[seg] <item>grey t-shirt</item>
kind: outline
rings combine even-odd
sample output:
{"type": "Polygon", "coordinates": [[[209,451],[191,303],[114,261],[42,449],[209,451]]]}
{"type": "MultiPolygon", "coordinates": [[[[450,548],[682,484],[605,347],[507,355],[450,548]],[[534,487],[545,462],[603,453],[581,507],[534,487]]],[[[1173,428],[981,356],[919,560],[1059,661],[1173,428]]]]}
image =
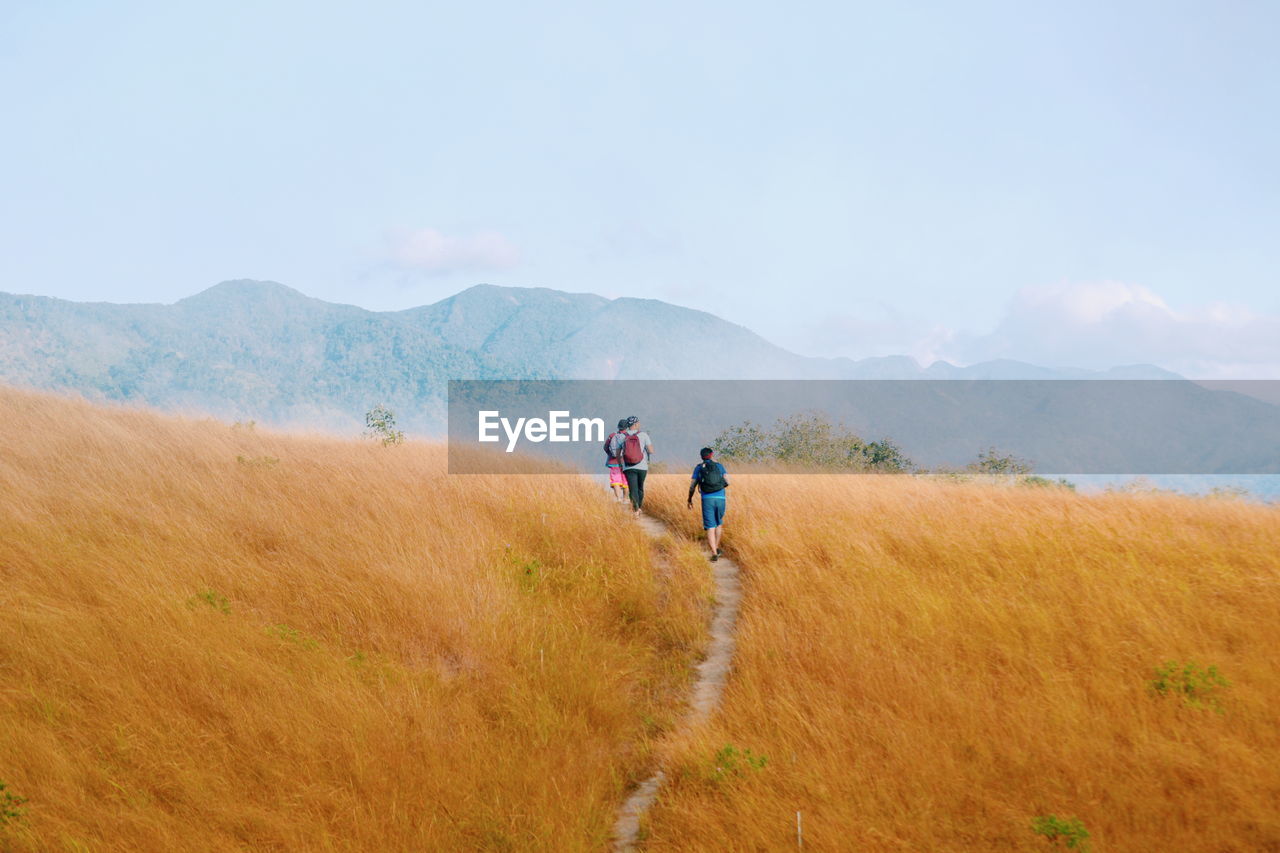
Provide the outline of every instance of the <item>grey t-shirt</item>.
{"type": "MultiPolygon", "coordinates": [[[[638,434],[641,446],[644,451],[644,456],[640,462],[632,465],[629,465],[624,462],[622,467],[625,471],[631,469],[638,470],[647,470],[649,466],[649,459],[648,448],[651,444],[650,438],[646,432],[640,431],[638,434]]],[[[621,459],[623,447],[625,441],[625,433],[620,433],[614,437],[612,446],[613,454],[621,459]]]]}

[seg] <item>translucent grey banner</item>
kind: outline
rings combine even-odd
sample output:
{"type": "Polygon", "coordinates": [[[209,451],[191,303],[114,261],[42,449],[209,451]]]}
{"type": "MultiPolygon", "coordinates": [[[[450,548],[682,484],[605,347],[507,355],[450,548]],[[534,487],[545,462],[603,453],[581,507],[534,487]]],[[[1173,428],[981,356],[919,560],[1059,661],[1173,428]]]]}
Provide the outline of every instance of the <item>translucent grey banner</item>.
{"type": "Polygon", "coordinates": [[[527,473],[602,472],[605,461],[603,442],[623,417],[636,416],[654,445],[653,460],[677,470],[693,466],[703,445],[748,461],[791,463],[761,470],[866,471],[955,469],[971,465],[983,454],[1026,461],[1037,473],[1128,475],[1189,474],[1280,474],[1280,381],[1096,380],[585,380],[507,381],[453,380],[448,387],[449,473],[527,473]]]}

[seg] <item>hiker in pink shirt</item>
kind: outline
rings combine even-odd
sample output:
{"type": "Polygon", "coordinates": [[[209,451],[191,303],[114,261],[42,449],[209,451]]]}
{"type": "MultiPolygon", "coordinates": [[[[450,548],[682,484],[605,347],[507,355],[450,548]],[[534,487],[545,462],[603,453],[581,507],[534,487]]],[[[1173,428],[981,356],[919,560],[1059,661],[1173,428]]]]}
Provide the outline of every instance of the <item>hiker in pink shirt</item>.
{"type": "Polygon", "coordinates": [[[621,503],[626,503],[629,486],[622,470],[622,461],[613,451],[613,439],[627,429],[627,423],[625,419],[620,419],[617,425],[617,431],[609,436],[605,443],[606,463],[609,479],[609,485],[615,496],[615,500],[621,503]]]}

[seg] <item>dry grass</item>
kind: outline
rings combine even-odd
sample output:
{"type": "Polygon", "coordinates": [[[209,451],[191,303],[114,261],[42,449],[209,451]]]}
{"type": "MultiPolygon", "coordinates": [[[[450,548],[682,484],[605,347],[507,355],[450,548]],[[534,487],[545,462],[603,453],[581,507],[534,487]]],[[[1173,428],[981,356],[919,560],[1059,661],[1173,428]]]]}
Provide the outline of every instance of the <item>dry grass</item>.
{"type": "MultiPolygon", "coordinates": [[[[705,734],[677,746],[673,780],[648,822],[651,849],[796,849],[795,813],[803,812],[806,850],[1050,850],[1029,824],[1039,814],[1083,819],[1094,851],[1280,851],[1280,511],[1237,501],[1130,495],[1079,496],[1068,491],[943,483],[892,477],[737,477],[731,489],[725,544],[744,569],[745,594],[736,667],[721,714],[705,734]],[[1217,665],[1229,680],[1220,714],[1148,691],[1155,668],[1169,658],[1217,665]],[[765,769],[718,773],[714,754],[727,743],[768,757],[765,769]]],[[[650,508],[695,535],[697,516],[684,508],[685,479],[655,476],[647,500],[650,508]]]]}
{"type": "Polygon", "coordinates": [[[573,478],[446,477],[442,448],[264,434],[211,421],[180,420],[0,388],[0,779],[29,800],[24,821],[0,829],[0,850],[277,850],[592,849],[602,846],[629,781],[648,772],[653,744],[679,715],[691,657],[703,638],[708,587],[703,561],[676,554],[673,570],[655,578],[646,541],[596,487],[573,478]]]}

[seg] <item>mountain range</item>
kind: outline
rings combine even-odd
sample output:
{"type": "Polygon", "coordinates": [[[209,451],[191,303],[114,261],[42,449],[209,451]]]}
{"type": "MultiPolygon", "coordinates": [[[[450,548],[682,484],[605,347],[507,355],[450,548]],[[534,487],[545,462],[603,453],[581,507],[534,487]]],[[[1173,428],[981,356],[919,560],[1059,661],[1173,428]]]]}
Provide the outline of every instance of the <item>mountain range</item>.
{"type": "Polygon", "coordinates": [[[349,433],[363,426],[363,414],[378,402],[390,406],[408,431],[433,434],[443,431],[447,379],[911,379],[1170,378],[1176,375],[1147,364],[1100,372],[1046,368],[1013,361],[992,361],[959,368],[941,361],[924,368],[908,356],[853,360],[804,357],[780,348],[747,329],[707,313],[649,299],[605,297],[546,289],[477,285],[433,304],[399,311],[378,312],[320,300],[273,281],[227,281],[172,304],[81,303],[40,296],[0,293],[0,382],[43,389],[76,391],[90,398],[144,403],[158,408],[349,433]]]}

